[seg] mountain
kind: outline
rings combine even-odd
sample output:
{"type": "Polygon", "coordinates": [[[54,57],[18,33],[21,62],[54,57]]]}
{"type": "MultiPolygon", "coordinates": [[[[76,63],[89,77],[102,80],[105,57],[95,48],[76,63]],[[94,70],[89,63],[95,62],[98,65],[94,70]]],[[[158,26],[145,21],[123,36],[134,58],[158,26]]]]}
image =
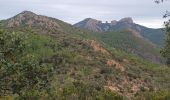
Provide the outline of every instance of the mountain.
{"type": "MultiPolygon", "coordinates": [[[[35,14],[35,13],[28,11],[24,11],[19,14],[13,17],[3,21],[5,27],[10,28],[8,29],[22,30],[26,28],[27,29],[33,29],[39,33],[48,34],[55,35],[53,36],[60,37],[69,36],[74,34],[83,38],[87,38],[87,39],[91,38],[96,39],[101,42],[102,42],[111,47],[120,49],[132,54],[134,54],[150,61],[158,63],[162,63],[163,61],[159,53],[159,48],[154,44],[143,37],[139,31],[136,31],[136,29],[140,29],[138,27],[134,26],[133,20],[130,18],[126,18],[122,19],[119,21],[113,21],[110,23],[103,23],[100,21],[94,19],[88,18],[78,24],[82,27],[85,26],[86,28],[83,30],[57,19],[45,16],[35,14]],[[101,31],[101,32],[93,32],[86,30],[85,30],[87,27],[90,31],[91,30],[101,31]],[[112,29],[117,30],[117,32],[111,30],[112,29]],[[103,31],[106,34],[102,34],[102,32],[103,31]],[[106,30],[110,30],[110,31],[106,31],[106,30]],[[116,26],[121,26],[119,27],[116,26]],[[125,28],[128,27],[127,29],[125,28]]],[[[142,31],[146,28],[141,27],[142,31]]],[[[145,32],[147,32],[146,29],[145,32]]]]}
{"type": "Polygon", "coordinates": [[[163,63],[163,60],[159,52],[159,47],[158,49],[157,45],[156,45],[142,37],[139,33],[133,30],[124,30],[126,31],[116,32],[112,32],[98,33],[94,33],[80,34],[84,37],[90,38],[94,38],[98,41],[99,41],[108,46],[112,48],[115,48],[120,49],[127,52],[128,53],[133,54],[148,60],[156,63],[163,63]]]}
{"type": "Polygon", "coordinates": [[[97,31],[102,31],[103,30],[101,26],[100,28],[100,24],[102,24],[101,21],[96,20],[91,18],[88,18],[86,19],[81,22],[77,24],[74,25],[77,27],[83,27],[90,30],[96,31],[99,32],[97,31]]]}
{"type": "Polygon", "coordinates": [[[32,12],[28,11],[24,11],[20,13],[15,16],[8,19],[7,20],[3,20],[1,25],[7,28],[12,29],[20,29],[29,28],[33,29],[37,31],[40,31],[41,33],[50,34],[54,34],[67,33],[67,34],[71,33],[75,33],[74,30],[76,31],[79,29],[77,29],[70,24],[57,19],[41,15],[38,15],[32,12]]]}
{"type": "Polygon", "coordinates": [[[6,22],[7,27],[12,28],[18,27],[21,26],[36,27],[42,27],[48,29],[48,28],[55,29],[59,28],[60,27],[59,24],[54,21],[54,19],[43,16],[36,15],[35,13],[28,11],[24,11],[19,14],[9,19],[7,19],[7,24],[6,22]]]}
{"type": "Polygon", "coordinates": [[[163,46],[165,34],[162,29],[154,29],[145,27],[141,25],[139,25],[133,22],[133,19],[129,17],[125,18],[124,18],[118,21],[114,20],[109,23],[108,22],[104,23],[103,23],[100,21],[93,19],[89,18],[79,22],[74,25],[76,27],[78,27],[84,29],[88,29],[95,32],[100,32],[117,31],[129,30],[133,30],[137,32],[143,37],[147,39],[155,44],[157,44],[159,46],[163,46]],[[91,24],[91,23],[95,23],[96,24],[91,24]],[[90,20],[90,24],[89,22],[90,20]]]}
{"type": "Polygon", "coordinates": [[[89,36],[90,38],[90,36],[97,39],[102,42],[114,48],[118,48],[130,53],[133,54],[137,55],[143,58],[154,62],[161,63],[163,62],[159,52],[159,46],[163,45],[164,35],[163,31],[160,29],[151,29],[134,23],[132,19],[132,18],[127,17],[129,18],[124,18],[118,21],[113,20],[111,23],[105,22],[107,23],[102,23],[101,21],[90,18],[88,18],[74,25],[76,27],[78,27],[82,29],[87,29],[93,31],[93,33],[88,34],[88,33],[84,35],[84,37],[89,36]]]}
{"type": "MultiPolygon", "coordinates": [[[[157,55],[157,49],[154,44],[146,40],[136,31],[130,29],[119,32],[114,32],[112,31],[103,33],[93,32],[76,28],[73,26],[57,19],[35,14],[31,12],[25,11],[11,18],[6,20],[0,21],[0,28],[4,30],[8,34],[17,35],[18,39],[20,34],[13,34],[16,33],[24,33],[20,36],[26,36],[25,44],[29,44],[28,48],[24,48],[24,52],[29,53],[26,57],[33,56],[34,59],[45,66],[41,69],[34,73],[28,73],[33,76],[33,75],[42,74],[39,72],[48,73],[48,68],[52,74],[47,78],[52,78],[51,80],[47,80],[49,84],[45,85],[45,89],[49,89],[48,90],[47,94],[42,87],[41,89],[42,93],[37,93],[36,86],[34,91],[30,91],[26,94],[22,91],[24,98],[30,97],[30,98],[54,100],[67,100],[71,99],[76,100],[84,100],[84,98],[91,100],[97,100],[95,99],[104,100],[113,99],[124,100],[138,100],[150,98],[168,98],[170,87],[170,77],[169,79],[170,68],[162,65],[154,63],[146,59],[142,59],[141,56],[150,57],[152,58],[150,54],[157,55]],[[126,51],[127,48],[130,51],[126,51]]],[[[4,92],[6,96],[0,95],[0,99],[5,100],[9,98],[11,99],[16,98],[20,96],[10,91],[11,88],[4,92]]],[[[14,67],[7,61],[1,61],[4,63],[1,65],[7,65],[7,69],[14,67]]],[[[22,70],[18,68],[15,73],[13,81],[17,80],[18,70],[22,70]]],[[[32,69],[28,65],[27,69],[22,68],[23,71],[31,69],[30,70],[37,69],[37,66],[32,69]]],[[[0,43],[2,44],[7,43],[7,48],[11,42],[5,41],[0,43]]],[[[20,78],[23,74],[19,75],[19,79],[24,82],[27,80],[20,78]]],[[[15,87],[20,83],[15,83],[15,85],[11,85],[16,89],[20,87],[15,87]]],[[[19,55],[19,50],[16,52],[19,58],[23,55],[19,55]]],[[[3,36],[8,39],[7,37],[0,32],[0,36],[3,36]]],[[[20,60],[24,59],[23,63],[26,64],[27,63],[24,58],[20,59],[20,60]]],[[[39,76],[45,79],[46,79],[46,76],[39,76]]],[[[129,19],[125,19],[121,21],[124,22],[129,19]]],[[[126,23],[133,23],[130,20],[126,23]]],[[[115,20],[112,24],[118,23],[115,20]]],[[[44,86],[44,83],[37,83],[44,86]]],[[[30,60],[29,58],[28,63],[31,64],[30,60]]],[[[34,78],[35,83],[37,78],[38,77],[34,78]]],[[[16,47],[12,45],[12,48],[16,48],[16,47]]],[[[28,79],[33,77],[28,76],[28,79]]],[[[12,54],[12,61],[14,56],[12,54]]],[[[18,63],[16,66],[20,66],[18,63]]],[[[19,43],[16,41],[17,45],[19,43]]],[[[14,58],[14,63],[16,61],[14,58]]],[[[7,54],[7,56],[11,57],[7,54]]]]}

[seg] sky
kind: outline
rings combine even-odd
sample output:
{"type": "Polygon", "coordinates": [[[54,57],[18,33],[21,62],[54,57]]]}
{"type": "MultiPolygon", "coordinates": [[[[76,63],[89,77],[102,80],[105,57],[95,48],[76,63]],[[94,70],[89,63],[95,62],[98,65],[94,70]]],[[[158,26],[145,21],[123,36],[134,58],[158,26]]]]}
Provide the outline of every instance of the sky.
{"type": "Polygon", "coordinates": [[[152,28],[158,28],[163,27],[163,23],[165,19],[162,18],[163,14],[168,10],[170,11],[170,1],[160,4],[156,4],[155,5],[154,0],[0,0],[0,20],[9,18],[23,11],[28,10],[26,11],[31,11],[37,14],[44,15],[62,20],[71,24],[74,24],[86,18],[92,18],[103,21],[103,22],[107,21],[109,22],[113,20],[120,20],[121,18],[128,17],[132,17],[135,23],[136,23],[152,28]]]}

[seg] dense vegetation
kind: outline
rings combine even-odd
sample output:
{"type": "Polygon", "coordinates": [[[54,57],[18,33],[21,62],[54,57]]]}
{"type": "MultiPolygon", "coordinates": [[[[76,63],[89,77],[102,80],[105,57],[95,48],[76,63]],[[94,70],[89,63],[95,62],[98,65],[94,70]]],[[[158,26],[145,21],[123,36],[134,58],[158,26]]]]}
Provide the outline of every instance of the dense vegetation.
{"type": "Polygon", "coordinates": [[[117,48],[127,52],[128,53],[134,54],[139,56],[150,61],[157,62],[155,63],[160,63],[162,62],[162,58],[159,53],[159,49],[158,47],[147,40],[143,38],[136,36],[132,33],[129,31],[125,31],[127,30],[119,32],[113,32],[97,33],[91,33],[79,34],[83,37],[85,37],[89,39],[96,39],[96,40],[101,42],[105,44],[110,47],[115,48],[117,48]]]}
{"type": "Polygon", "coordinates": [[[1,39],[1,76],[1,80],[0,84],[2,88],[0,92],[2,99],[18,98],[23,99],[38,99],[42,98],[67,100],[70,99],[74,99],[83,100],[84,98],[92,100],[96,99],[99,100],[107,99],[114,100],[123,100],[135,93],[135,99],[145,98],[167,98],[170,89],[169,82],[169,75],[170,69],[166,67],[160,67],[160,65],[150,63],[134,56],[130,55],[126,53],[121,50],[115,49],[110,48],[106,46],[107,49],[110,54],[104,54],[98,51],[94,51],[93,47],[90,45],[90,41],[86,39],[80,39],[79,37],[70,35],[57,37],[48,35],[42,35],[31,32],[33,31],[21,32],[14,32],[6,31],[2,30],[0,35],[1,39]],[[114,59],[123,66],[127,70],[124,72],[119,71],[121,70],[115,68],[114,65],[110,68],[107,64],[107,59],[114,59]],[[140,87],[140,91],[133,90],[132,87],[139,84],[138,82],[142,82],[142,80],[145,81],[140,87]],[[117,88],[118,86],[118,91],[109,90],[114,83],[117,88]],[[165,94],[156,95],[160,93],[156,93],[151,91],[157,91],[161,91],[168,90],[162,93],[165,94]],[[124,79],[128,81],[128,84],[124,83],[124,79]],[[142,98],[140,94],[144,95],[142,98]],[[126,59],[129,61],[124,61],[126,59]],[[148,86],[149,90],[146,88],[148,86]]]}
{"type": "Polygon", "coordinates": [[[51,67],[50,66],[46,64],[40,63],[40,59],[35,57],[35,55],[29,51],[34,51],[34,45],[32,45],[31,41],[30,41],[27,39],[31,37],[21,32],[11,32],[11,33],[4,30],[1,30],[0,33],[0,57],[1,55],[0,62],[0,89],[0,94],[1,96],[10,95],[16,94],[20,96],[19,98],[34,98],[39,96],[46,92],[47,85],[50,79],[49,77],[51,69],[51,67]]]}
{"type": "MultiPolygon", "coordinates": [[[[5,27],[4,22],[0,22],[2,29],[0,32],[0,82],[0,99],[5,100],[17,99],[32,100],[44,99],[55,100],[105,100],[126,100],[130,99],[139,100],[158,100],[156,99],[166,100],[170,94],[170,68],[163,65],[152,63],[137,56],[126,52],[126,48],[133,48],[138,50],[138,43],[142,46],[140,50],[144,52],[144,44],[130,33],[126,32],[105,33],[105,34],[91,32],[73,27],[61,21],[53,19],[55,25],[60,25],[51,29],[43,29],[44,26],[38,26],[40,22],[46,25],[51,22],[51,18],[43,17],[44,20],[36,21],[33,17],[29,18],[27,15],[26,17],[19,17],[24,20],[16,27],[5,27]],[[34,22],[35,26],[27,25],[25,24],[28,20],[34,22]]],[[[11,20],[10,25],[19,21],[11,20]]],[[[150,51],[152,54],[157,53],[157,51],[150,51]]],[[[147,49],[152,46],[146,44],[147,49]]],[[[5,22],[6,25],[9,22],[5,22]]],[[[17,16],[14,18],[18,19],[17,16]]]]}
{"type": "MultiPolygon", "coordinates": [[[[69,44],[65,41],[58,46],[57,41],[53,41],[53,39],[48,36],[43,36],[31,33],[27,34],[28,33],[16,32],[11,33],[3,30],[2,29],[0,33],[1,55],[1,59],[0,66],[1,64],[0,74],[1,78],[0,83],[1,90],[0,93],[1,99],[10,98],[28,99],[49,98],[53,99],[55,98],[66,99],[71,98],[75,99],[75,98],[79,99],[88,98],[97,98],[102,100],[102,98],[123,98],[115,93],[115,94],[110,91],[96,85],[82,82],[78,80],[76,81],[71,81],[68,83],[63,84],[62,80],[64,81],[68,77],[67,72],[71,63],[76,64],[79,58],[75,53],[71,53],[68,48],[64,48],[68,46],[74,46],[69,44]],[[59,76],[53,77],[54,74],[59,76]],[[52,81],[52,79],[58,81],[52,81]],[[61,92],[61,86],[63,89],[61,92]],[[64,73],[67,75],[62,75],[64,73]],[[60,73],[62,76],[60,78],[60,73]],[[74,57],[74,59],[71,58],[74,57]]],[[[85,72],[88,73],[90,72],[85,72]]]]}

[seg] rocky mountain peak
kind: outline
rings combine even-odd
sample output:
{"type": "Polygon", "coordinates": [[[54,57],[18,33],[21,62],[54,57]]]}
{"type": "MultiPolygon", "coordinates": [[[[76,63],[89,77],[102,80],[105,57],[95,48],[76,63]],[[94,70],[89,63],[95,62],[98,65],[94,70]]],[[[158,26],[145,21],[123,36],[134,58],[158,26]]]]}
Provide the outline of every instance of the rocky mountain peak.
{"type": "Polygon", "coordinates": [[[22,19],[20,20],[25,19],[31,18],[37,16],[36,14],[30,11],[24,11],[20,13],[11,19],[22,19]]]}
{"type": "Polygon", "coordinates": [[[96,23],[101,23],[103,22],[92,18],[86,18],[84,21],[87,23],[93,23],[98,24],[96,23]]]}
{"type": "Polygon", "coordinates": [[[111,23],[111,25],[116,25],[117,23],[117,21],[116,20],[112,20],[111,23]]]}
{"type": "Polygon", "coordinates": [[[19,14],[7,20],[7,27],[16,28],[14,27],[24,26],[35,27],[33,28],[37,27],[35,28],[51,29],[58,29],[60,27],[58,23],[58,21],[57,23],[54,19],[44,16],[38,15],[30,11],[24,11],[19,14]]]}
{"type": "Polygon", "coordinates": [[[36,15],[36,14],[30,11],[24,11],[19,14],[26,15],[36,15]]]}
{"type": "Polygon", "coordinates": [[[95,31],[102,31],[102,29],[98,26],[103,23],[102,22],[102,21],[97,20],[92,18],[87,18],[82,21],[74,25],[74,26],[82,28],[80,27],[84,28],[83,27],[90,30],[95,31]]]}
{"type": "Polygon", "coordinates": [[[127,17],[122,19],[118,22],[129,23],[133,23],[133,19],[131,17],[127,17]]]}

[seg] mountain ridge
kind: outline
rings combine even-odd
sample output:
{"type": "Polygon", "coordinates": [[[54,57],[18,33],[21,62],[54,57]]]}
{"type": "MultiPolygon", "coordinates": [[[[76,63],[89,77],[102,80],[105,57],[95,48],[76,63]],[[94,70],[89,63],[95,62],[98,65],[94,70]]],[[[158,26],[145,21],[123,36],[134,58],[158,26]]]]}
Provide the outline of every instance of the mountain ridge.
{"type": "MultiPolygon", "coordinates": [[[[18,70],[22,70],[21,71],[29,69],[32,71],[26,76],[29,76],[29,79],[42,73],[41,72],[49,74],[48,78],[50,78],[47,85],[41,84],[40,82],[36,83],[45,86],[37,92],[29,91],[30,88],[28,88],[28,96],[24,94],[24,98],[29,97],[34,97],[38,99],[61,100],[67,100],[72,99],[77,100],[86,98],[92,100],[97,100],[95,99],[104,100],[110,99],[112,100],[116,99],[121,100],[139,100],[150,98],[154,98],[153,95],[157,95],[157,98],[162,97],[162,94],[166,96],[170,94],[169,92],[165,92],[170,90],[170,80],[169,76],[170,68],[156,63],[151,61],[152,57],[156,59],[160,56],[155,47],[150,42],[146,41],[144,37],[140,37],[138,32],[131,30],[123,30],[115,32],[111,31],[102,33],[103,32],[95,32],[89,31],[85,29],[83,30],[61,21],[57,19],[52,19],[48,17],[39,16],[45,18],[45,20],[39,20],[34,17],[40,15],[35,15],[29,12],[24,12],[27,14],[34,15],[27,18],[29,16],[23,17],[12,17],[10,20],[0,21],[0,24],[5,25],[2,27],[0,27],[6,31],[2,31],[0,35],[5,37],[5,39],[1,38],[3,40],[1,44],[7,43],[9,50],[16,47],[13,43],[9,41],[8,35],[11,37],[17,35],[17,39],[22,39],[22,35],[27,37],[23,39],[24,43],[28,44],[28,47],[24,49],[25,53],[23,54],[28,60],[24,59],[23,64],[27,63],[31,63],[32,67],[24,67],[20,67],[24,70],[14,66],[13,68],[13,62],[7,61],[7,64],[2,60],[4,67],[15,69],[14,70],[14,75],[11,80],[16,85],[9,84],[10,89],[8,89],[5,95],[9,99],[17,98],[20,94],[15,94],[11,91],[11,87],[17,90],[16,86],[18,86],[15,81],[17,79],[16,75],[18,75],[18,70]],[[31,56],[31,60],[36,61],[44,66],[34,72],[33,72],[36,67],[30,61],[29,56],[31,56]],[[55,23],[59,25],[59,27],[55,27],[47,28],[51,24],[51,20],[55,23]],[[19,22],[18,26],[12,25],[16,27],[7,27],[7,24],[19,22]],[[34,23],[27,23],[31,20],[34,23]],[[46,93],[44,89],[48,89],[46,93]],[[20,35],[16,33],[22,33],[20,35]],[[50,73],[47,70],[49,69],[50,73]]],[[[19,74],[19,81],[24,81],[25,83],[25,78],[20,78],[24,74],[19,74]]],[[[14,61],[19,60],[19,62],[23,62],[20,55],[14,61]]],[[[41,77],[46,79],[46,74],[41,77]]],[[[21,66],[17,62],[15,66],[21,66]]],[[[33,90],[37,91],[37,88],[33,88],[33,90]]],[[[5,98],[0,95],[0,99],[5,98]]],[[[25,87],[24,89],[21,94],[25,92],[25,87]]],[[[4,84],[8,85],[5,80],[4,84]]],[[[116,23],[114,20],[112,24],[116,23]]],[[[10,72],[13,72],[9,68],[10,72]]],[[[35,77],[36,82],[37,77],[35,77]]],[[[127,22],[131,23],[132,21],[127,22]]],[[[18,44],[18,41],[15,42],[18,44]]],[[[18,52],[15,54],[19,54],[18,52]]]]}
{"type": "Polygon", "coordinates": [[[107,20],[104,24],[102,21],[95,19],[91,18],[87,18],[73,25],[80,28],[85,28],[91,30],[91,31],[100,32],[108,31],[110,27],[115,25],[119,23],[125,23],[129,24],[127,23],[133,24],[133,19],[130,17],[126,17],[119,20],[120,21],[112,20],[109,24],[107,20]]]}
{"type": "MultiPolygon", "coordinates": [[[[102,23],[101,21],[90,18],[85,19],[85,22],[92,27],[88,30],[94,29],[93,28],[93,26],[97,26],[99,27],[94,27],[97,30],[105,30],[106,32],[105,36],[104,37],[102,32],[92,32],[85,29],[87,28],[83,28],[86,30],[83,30],[57,19],[45,16],[39,15],[36,14],[29,11],[23,11],[15,16],[8,19],[4,21],[5,23],[4,27],[5,26],[8,28],[14,29],[16,28],[23,29],[24,27],[33,29],[38,30],[39,33],[52,34],[52,35],[60,37],[61,36],[71,35],[75,35],[75,34],[82,37],[83,38],[87,37],[85,38],[89,39],[89,37],[84,35],[87,35],[87,33],[90,33],[89,36],[94,38],[98,38],[98,41],[104,42],[108,45],[112,47],[116,47],[120,49],[122,49],[130,53],[135,54],[136,54],[141,57],[146,58],[149,60],[160,63],[162,61],[159,61],[160,57],[159,53],[157,51],[159,50],[158,49],[155,44],[153,44],[140,34],[140,32],[135,30],[130,27],[137,24],[133,23],[133,22],[132,18],[126,17],[128,18],[124,18],[119,21],[112,21],[112,23],[102,23]],[[124,25],[122,29],[122,27],[115,28],[117,29],[117,32],[107,31],[109,27],[109,24],[113,24],[113,26],[118,25],[124,25]],[[128,38],[132,40],[128,40],[125,38],[128,38]],[[123,28],[128,26],[128,28],[123,28]],[[144,54],[142,56],[142,53],[146,53],[144,54]],[[114,38],[114,37],[118,37],[119,38],[114,38]],[[120,32],[120,34],[116,34],[120,32]],[[157,53],[153,53],[156,51],[157,53]],[[97,34],[100,33],[102,34],[97,34]],[[113,42],[108,42],[111,41],[113,42]],[[107,40],[106,38],[107,36],[107,40]]],[[[82,26],[84,26],[84,22],[82,22],[82,26]]]]}
{"type": "Polygon", "coordinates": [[[147,39],[153,43],[158,45],[159,46],[163,46],[164,42],[165,32],[161,29],[157,29],[149,28],[145,26],[140,25],[133,22],[133,19],[130,17],[126,17],[124,18],[123,18],[118,21],[114,20],[109,23],[108,22],[104,23],[103,24],[100,20],[100,24],[98,21],[98,23],[93,25],[93,26],[88,24],[86,21],[86,20],[81,21],[75,24],[74,25],[74,26],[82,29],[86,29],[96,32],[102,32],[115,31],[113,32],[117,31],[120,31],[130,29],[135,31],[139,33],[140,33],[141,36],[147,39]]]}

